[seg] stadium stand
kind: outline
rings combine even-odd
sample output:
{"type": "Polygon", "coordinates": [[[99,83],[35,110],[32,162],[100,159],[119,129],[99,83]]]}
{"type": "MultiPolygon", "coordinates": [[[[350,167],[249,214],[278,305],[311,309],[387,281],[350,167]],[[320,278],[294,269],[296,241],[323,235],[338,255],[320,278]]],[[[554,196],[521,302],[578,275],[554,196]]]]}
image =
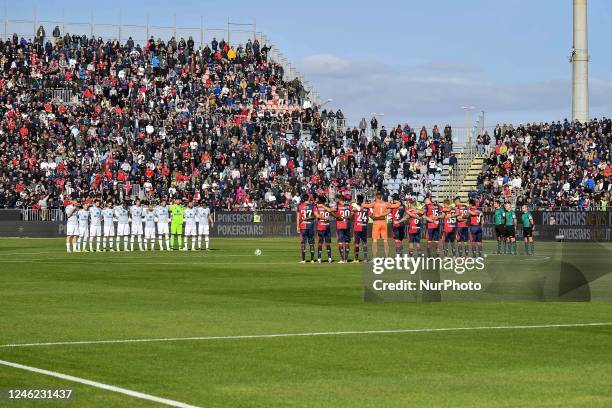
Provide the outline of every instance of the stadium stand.
{"type": "Polygon", "coordinates": [[[221,39],[196,49],[193,40],[171,38],[168,42],[152,38],[142,47],[129,38],[125,43],[65,34],[45,41],[41,36],[28,40],[15,36],[0,44],[0,132],[0,208],[60,209],[65,198],[99,197],[105,199],[180,197],[207,200],[212,207],[232,209],[295,208],[302,192],[334,198],[338,192],[371,194],[376,190],[423,198],[428,195],[441,199],[457,195],[465,198],[477,196],[487,203],[500,199],[542,207],[587,207],[607,205],[610,199],[610,119],[594,120],[588,123],[498,125],[491,136],[485,132],[476,139],[475,153],[468,147],[454,146],[451,126],[415,129],[406,125],[387,130],[373,117],[369,124],[364,117],[356,127],[347,128],[342,110],[324,109],[309,100],[308,92],[298,78],[286,79],[282,66],[268,59],[269,47],[254,40],[235,47],[221,39]]]}
{"type": "Polygon", "coordinates": [[[511,125],[496,125],[492,138],[488,135],[481,135],[478,139],[478,151],[486,157],[477,181],[477,190],[490,202],[494,200],[506,200],[518,205],[525,204],[531,207],[546,208],[576,208],[581,209],[592,208],[607,209],[610,202],[612,187],[611,183],[612,169],[611,144],[612,140],[612,120],[605,118],[592,120],[587,123],[571,122],[566,120],[562,123],[520,124],[516,128],[511,125]]]}
{"type": "Polygon", "coordinates": [[[238,209],[294,207],[302,192],[334,196],[337,191],[364,191],[376,189],[425,196],[440,179],[442,164],[452,152],[452,130],[448,126],[442,134],[435,126],[430,133],[424,127],[418,132],[405,125],[388,131],[383,127],[368,133],[363,129],[345,129],[342,111],[324,110],[313,104],[299,79],[285,80],[282,67],[267,58],[269,47],[254,40],[235,48],[221,39],[196,50],[193,40],[171,38],[168,42],[152,38],[142,47],[129,38],[125,43],[65,34],[54,36],[52,41],[19,39],[16,35],[0,45],[0,89],[1,139],[0,207],[57,209],[67,197],[100,197],[104,199],[183,197],[207,200],[213,207],[238,209]]]}

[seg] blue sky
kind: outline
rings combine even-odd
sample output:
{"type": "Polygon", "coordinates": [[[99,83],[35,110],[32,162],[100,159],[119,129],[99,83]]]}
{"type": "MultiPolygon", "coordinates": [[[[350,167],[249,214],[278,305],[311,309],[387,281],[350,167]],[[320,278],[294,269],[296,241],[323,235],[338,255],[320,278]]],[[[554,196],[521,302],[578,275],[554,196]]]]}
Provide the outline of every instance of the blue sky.
{"type": "MultiPolygon", "coordinates": [[[[488,126],[498,122],[550,121],[569,117],[571,107],[571,66],[568,61],[572,40],[572,0],[542,0],[380,1],[265,1],[201,1],[189,0],[167,1],[107,1],[90,6],[84,1],[54,0],[52,8],[47,1],[6,2],[5,9],[11,19],[31,19],[35,9],[39,19],[89,22],[92,11],[96,22],[107,23],[145,24],[148,12],[151,25],[171,26],[175,13],[178,26],[199,27],[203,15],[206,28],[224,28],[228,17],[237,22],[257,22],[257,29],[267,34],[295,66],[315,85],[322,97],[335,99],[329,106],[343,109],[352,124],[374,112],[384,112],[384,124],[408,123],[414,126],[450,123],[461,127],[465,122],[461,106],[470,105],[486,112],[485,122],[488,126]]],[[[590,96],[591,116],[610,116],[612,112],[612,58],[609,41],[612,36],[612,3],[608,0],[589,0],[590,96]]]]}

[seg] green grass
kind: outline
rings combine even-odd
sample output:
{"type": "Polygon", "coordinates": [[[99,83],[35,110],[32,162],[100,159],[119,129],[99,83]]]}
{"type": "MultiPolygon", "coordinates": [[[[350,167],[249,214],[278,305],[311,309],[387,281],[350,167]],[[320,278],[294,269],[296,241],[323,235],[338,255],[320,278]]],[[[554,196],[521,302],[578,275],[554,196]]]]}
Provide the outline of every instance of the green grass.
{"type": "MultiPolygon", "coordinates": [[[[333,336],[203,340],[168,342],[68,345],[10,348],[0,346],[0,359],[63,373],[204,407],[436,407],[443,406],[492,407],[540,406],[547,407],[612,407],[611,375],[612,371],[612,326],[589,327],[371,334],[333,336]]],[[[88,253],[67,255],[60,239],[0,239],[0,344],[90,340],[217,336],[425,328],[612,322],[612,304],[604,302],[453,302],[431,303],[363,303],[360,265],[298,265],[297,241],[289,239],[212,239],[213,252],[88,253]],[[261,248],[263,256],[253,256],[254,249],[261,248]]],[[[99,407],[144,407],[158,404],[0,365],[0,388],[74,388],[75,400],[58,406],[99,407]]],[[[538,243],[537,250],[540,255],[554,255],[554,244],[538,243]]],[[[16,403],[8,406],[55,406],[51,403],[16,403]]],[[[519,256],[510,260],[519,267],[525,258],[519,256]]]]}

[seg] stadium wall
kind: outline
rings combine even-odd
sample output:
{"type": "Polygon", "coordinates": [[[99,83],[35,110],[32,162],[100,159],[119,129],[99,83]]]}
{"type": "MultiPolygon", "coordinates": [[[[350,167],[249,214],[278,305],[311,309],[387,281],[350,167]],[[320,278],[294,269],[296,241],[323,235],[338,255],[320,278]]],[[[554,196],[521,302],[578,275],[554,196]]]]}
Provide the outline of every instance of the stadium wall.
{"type": "MultiPolygon", "coordinates": [[[[570,241],[597,241],[612,242],[612,211],[532,211],[536,226],[535,231],[536,240],[551,241],[562,239],[570,241]]],[[[228,237],[294,237],[298,235],[296,229],[296,213],[292,211],[266,211],[258,213],[231,211],[216,211],[214,215],[214,225],[211,231],[211,236],[228,237]]],[[[0,211],[0,236],[9,237],[58,237],[65,236],[66,227],[64,222],[50,221],[26,221],[12,220],[8,221],[4,217],[4,211],[0,211]]],[[[495,239],[493,213],[486,213],[483,229],[483,238],[489,240],[495,239]]],[[[517,230],[517,238],[522,238],[522,229],[519,223],[517,230]]],[[[335,236],[335,229],[332,225],[332,236],[335,236]]],[[[520,220],[520,211],[516,218],[520,220]]]]}

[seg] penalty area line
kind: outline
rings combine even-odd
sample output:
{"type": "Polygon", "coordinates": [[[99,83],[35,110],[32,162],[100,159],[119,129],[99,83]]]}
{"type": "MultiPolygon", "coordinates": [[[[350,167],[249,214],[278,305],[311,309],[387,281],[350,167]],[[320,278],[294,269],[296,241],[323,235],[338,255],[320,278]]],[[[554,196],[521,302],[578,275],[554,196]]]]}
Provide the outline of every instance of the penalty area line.
{"type": "Polygon", "coordinates": [[[185,408],[199,408],[199,407],[181,402],[155,396],[119,387],[98,382],[53,371],[38,368],[8,361],[0,360],[0,365],[6,366],[57,378],[68,381],[74,382],[109,391],[126,395],[132,397],[154,402],[172,407],[185,408]]]}
{"type": "Polygon", "coordinates": [[[376,330],[366,330],[319,332],[289,333],[242,335],[214,336],[182,337],[127,339],[93,340],[26,343],[2,344],[0,348],[36,347],[49,346],[76,345],[116,344],[193,341],[224,340],[256,339],[275,338],[302,337],[333,336],[358,335],[389,334],[443,332],[466,331],[507,330],[537,329],[558,328],[573,328],[607,326],[612,326],[612,322],[597,322],[593,323],[542,324],[530,325],[483,326],[461,327],[431,328],[398,329],[376,330]]]}

